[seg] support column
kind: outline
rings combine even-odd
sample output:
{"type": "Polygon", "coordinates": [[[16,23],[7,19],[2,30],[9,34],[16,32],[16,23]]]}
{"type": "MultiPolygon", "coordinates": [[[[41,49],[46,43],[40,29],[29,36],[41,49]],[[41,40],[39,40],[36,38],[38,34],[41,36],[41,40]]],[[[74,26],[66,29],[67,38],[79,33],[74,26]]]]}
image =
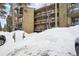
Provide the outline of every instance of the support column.
{"type": "Polygon", "coordinates": [[[15,21],[14,10],[14,3],[11,4],[12,16],[12,30],[15,30],[15,26],[14,19],[15,21]]]}
{"type": "Polygon", "coordinates": [[[57,3],[55,3],[55,27],[59,26],[58,25],[57,14],[57,3]]]}
{"type": "Polygon", "coordinates": [[[67,8],[67,3],[59,3],[59,25],[60,27],[64,27],[68,26],[68,16],[67,13],[68,15],[67,8]]]}

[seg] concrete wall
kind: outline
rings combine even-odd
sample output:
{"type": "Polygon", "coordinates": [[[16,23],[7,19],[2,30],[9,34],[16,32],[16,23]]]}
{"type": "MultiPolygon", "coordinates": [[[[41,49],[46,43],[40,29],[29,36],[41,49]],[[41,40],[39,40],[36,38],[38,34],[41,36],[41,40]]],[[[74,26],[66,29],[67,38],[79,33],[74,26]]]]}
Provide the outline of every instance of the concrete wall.
{"type": "Polygon", "coordinates": [[[66,3],[60,3],[59,6],[59,26],[62,27],[69,26],[71,23],[71,19],[72,18],[68,17],[68,4],[66,3]]]}
{"type": "Polygon", "coordinates": [[[32,8],[25,8],[23,14],[23,30],[28,33],[30,33],[34,32],[34,9],[32,8]]]}
{"type": "MultiPolygon", "coordinates": [[[[68,15],[68,25],[71,25],[72,21],[71,17],[68,15]]],[[[69,8],[71,7],[71,4],[69,3],[67,3],[67,7],[69,12],[69,8]]]]}

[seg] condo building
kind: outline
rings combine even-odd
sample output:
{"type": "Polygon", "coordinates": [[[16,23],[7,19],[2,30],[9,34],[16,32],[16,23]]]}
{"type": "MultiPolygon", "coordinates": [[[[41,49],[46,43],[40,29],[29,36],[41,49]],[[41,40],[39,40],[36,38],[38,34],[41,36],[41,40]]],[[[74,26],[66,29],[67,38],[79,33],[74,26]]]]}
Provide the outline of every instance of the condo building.
{"type": "Polygon", "coordinates": [[[18,4],[20,5],[16,4],[12,4],[10,15],[12,16],[12,29],[15,30],[22,30],[28,33],[37,32],[41,32],[47,29],[49,29],[55,27],[66,27],[70,26],[76,22],[79,22],[79,9],[78,11],[79,7],[79,4],[75,3],[77,4],[73,3],[53,3],[51,4],[47,4],[47,5],[37,9],[25,6],[27,5],[25,4],[18,4]]]}
{"type": "Polygon", "coordinates": [[[36,10],[35,11],[34,27],[34,31],[36,32],[40,32],[45,30],[48,29],[55,27],[65,27],[71,25],[71,17],[68,16],[68,9],[71,5],[72,4],[64,3],[54,3],[56,4],[51,4],[47,6],[45,6],[36,10]]]}

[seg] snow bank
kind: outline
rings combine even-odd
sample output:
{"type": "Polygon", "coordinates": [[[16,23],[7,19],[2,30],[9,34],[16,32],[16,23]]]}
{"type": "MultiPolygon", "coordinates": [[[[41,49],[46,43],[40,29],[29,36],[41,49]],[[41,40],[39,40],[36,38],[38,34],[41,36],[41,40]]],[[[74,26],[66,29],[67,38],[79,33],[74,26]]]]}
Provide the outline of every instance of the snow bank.
{"type": "Polygon", "coordinates": [[[69,30],[68,31],[76,37],[78,37],[79,39],[79,25],[75,25],[77,26],[73,26],[68,28],[69,30]]]}
{"type": "Polygon", "coordinates": [[[6,47],[2,48],[3,46],[0,47],[0,52],[1,51],[1,49],[5,49],[6,48],[5,52],[7,53],[1,52],[3,53],[0,53],[0,55],[9,55],[16,56],[14,55],[19,56],[29,56],[27,55],[34,56],[39,56],[37,55],[44,56],[74,56],[76,55],[75,50],[75,41],[77,37],[78,39],[79,35],[79,33],[78,29],[79,31],[79,26],[72,26],[74,27],[70,27],[66,28],[67,27],[61,28],[55,28],[49,29],[40,33],[34,33],[28,34],[23,31],[19,31],[18,29],[18,31],[14,31],[10,33],[6,33],[0,32],[0,36],[2,34],[4,34],[9,42],[7,45],[7,42],[4,46],[6,47]],[[13,38],[15,32],[15,42],[13,38]],[[10,50],[10,51],[7,50],[11,49],[10,50]],[[7,47],[8,45],[8,49],[7,47]]]}
{"type": "MultiPolygon", "coordinates": [[[[32,37],[30,37],[32,38],[26,41],[26,45],[29,49],[28,50],[30,51],[27,51],[31,53],[31,55],[41,55],[47,52],[48,55],[67,55],[65,56],[70,55],[76,55],[75,52],[74,43],[75,37],[71,34],[69,32],[65,32],[67,31],[61,28],[56,28],[54,29],[50,29],[38,34],[39,35],[36,35],[32,37]],[[42,52],[39,52],[40,51],[42,52]]],[[[22,52],[21,56],[23,54],[24,55],[22,52]]],[[[26,55],[28,55],[27,53],[26,55]]]]}
{"type": "Polygon", "coordinates": [[[14,50],[14,41],[10,33],[8,32],[0,32],[0,35],[4,35],[6,37],[6,41],[4,45],[0,46],[0,56],[4,56],[8,54],[6,53],[9,53],[14,50]]]}
{"type": "Polygon", "coordinates": [[[28,37],[28,34],[23,31],[17,30],[18,31],[13,31],[12,33],[14,37],[15,42],[14,43],[14,49],[20,48],[24,46],[25,45],[24,42],[25,37],[27,41],[28,37]]]}
{"type": "MultiPolygon", "coordinates": [[[[28,34],[24,35],[27,37],[22,41],[21,40],[20,44],[24,44],[19,48],[18,48],[13,52],[10,54],[8,55],[23,55],[21,56],[28,55],[33,55],[31,56],[35,55],[49,56],[48,55],[52,56],[50,55],[55,56],[71,56],[69,55],[75,56],[76,55],[75,50],[75,44],[74,46],[75,42],[75,40],[78,36],[79,37],[78,35],[79,33],[78,34],[79,26],[73,26],[75,27],[63,28],[55,28],[49,29],[40,33],[34,33],[30,34],[26,35],[28,34]]],[[[19,46],[19,43],[18,44],[19,46]]]]}

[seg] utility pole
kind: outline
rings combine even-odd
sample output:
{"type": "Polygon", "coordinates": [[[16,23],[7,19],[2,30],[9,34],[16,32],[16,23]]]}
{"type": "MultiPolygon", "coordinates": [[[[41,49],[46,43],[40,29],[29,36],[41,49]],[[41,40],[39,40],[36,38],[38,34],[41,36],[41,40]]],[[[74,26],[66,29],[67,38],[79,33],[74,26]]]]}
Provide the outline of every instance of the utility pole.
{"type": "Polygon", "coordinates": [[[59,26],[58,25],[57,14],[57,3],[55,3],[55,27],[59,26]]]}

